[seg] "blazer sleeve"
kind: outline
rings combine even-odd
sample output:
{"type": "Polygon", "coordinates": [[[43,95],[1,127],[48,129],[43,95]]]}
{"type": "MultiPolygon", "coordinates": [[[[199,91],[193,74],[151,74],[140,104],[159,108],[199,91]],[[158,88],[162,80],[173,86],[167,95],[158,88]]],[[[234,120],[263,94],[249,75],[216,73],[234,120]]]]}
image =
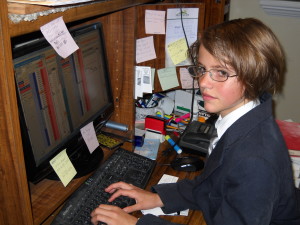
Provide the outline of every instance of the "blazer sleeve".
{"type": "Polygon", "coordinates": [[[160,184],[153,187],[153,190],[158,193],[164,205],[165,206],[161,208],[166,214],[184,210],[187,209],[199,209],[198,205],[197,204],[195,196],[193,194],[194,187],[197,186],[197,185],[200,175],[193,180],[187,180],[189,179],[182,180],[176,183],[168,184],[160,184]]]}

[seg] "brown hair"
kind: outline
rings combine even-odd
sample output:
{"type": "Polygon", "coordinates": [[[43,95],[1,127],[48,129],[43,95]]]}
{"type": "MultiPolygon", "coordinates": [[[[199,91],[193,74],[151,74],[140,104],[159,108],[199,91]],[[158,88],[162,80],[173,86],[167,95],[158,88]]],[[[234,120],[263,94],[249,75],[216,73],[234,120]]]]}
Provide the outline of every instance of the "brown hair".
{"type": "Polygon", "coordinates": [[[279,88],[285,69],[285,62],[283,50],[278,40],[270,28],[257,19],[251,18],[246,19],[237,19],[229,21],[210,27],[203,32],[199,41],[195,45],[197,50],[194,53],[198,54],[199,47],[202,43],[206,50],[221,62],[234,68],[239,80],[245,85],[245,98],[252,100],[258,97],[264,92],[275,93],[279,88]]]}

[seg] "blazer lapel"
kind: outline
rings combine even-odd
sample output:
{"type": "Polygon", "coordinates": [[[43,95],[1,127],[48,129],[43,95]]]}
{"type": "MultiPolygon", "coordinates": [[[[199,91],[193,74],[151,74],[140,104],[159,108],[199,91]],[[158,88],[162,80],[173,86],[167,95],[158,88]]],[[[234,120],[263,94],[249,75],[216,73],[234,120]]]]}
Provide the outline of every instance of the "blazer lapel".
{"type": "Polygon", "coordinates": [[[226,147],[224,147],[224,143],[221,138],[216,146],[213,150],[209,157],[207,159],[205,165],[205,167],[202,174],[201,173],[202,181],[203,181],[211,175],[218,167],[222,165],[224,154],[226,147]]]}

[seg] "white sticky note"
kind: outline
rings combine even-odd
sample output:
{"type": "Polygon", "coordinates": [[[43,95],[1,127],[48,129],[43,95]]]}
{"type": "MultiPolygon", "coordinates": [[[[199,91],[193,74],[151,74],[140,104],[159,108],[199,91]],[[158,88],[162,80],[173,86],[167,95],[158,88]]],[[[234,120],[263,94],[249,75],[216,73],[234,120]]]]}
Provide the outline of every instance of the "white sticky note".
{"type": "Polygon", "coordinates": [[[91,154],[99,145],[99,142],[98,142],[95,130],[93,124],[93,122],[91,122],[85,126],[84,127],[80,129],[82,136],[91,154]]]}
{"type": "Polygon", "coordinates": [[[145,13],[145,30],[146,34],[165,34],[165,16],[166,12],[165,11],[153,10],[146,10],[145,13]]]}
{"type": "Polygon", "coordinates": [[[77,173],[77,172],[69,158],[66,152],[66,149],[65,149],[56,156],[50,161],[50,165],[51,165],[58,176],[62,182],[65,187],[68,185],[68,184],[74,177],[77,173]]]}
{"type": "Polygon", "coordinates": [[[136,62],[139,63],[154,59],[156,58],[156,52],[155,52],[153,36],[148,36],[150,37],[147,37],[139,39],[136,40],[136,62]]]}
{"type": "Polygon", "coordinates": [[[73,53],[78,49],[79,49],[78,45],[77,45],[69,32],[64,22],[62,17],[60,17],[40,27],[40,29],[42,33],[46,39],[60,56],[64,58],[66,58],[73,53]]]}
{"type": "Polygon", "coordinates": [[[189,73],[187,69],[188,68],[185,68],[181,67],[179,71],[180,75],[180,77],[181,85],[182,89],[186,89],[199,88],[198,79],[195,79],[195,81],[189,73]],[[194,86],[193,83],[193,79],[194,81],[194,86]]]}

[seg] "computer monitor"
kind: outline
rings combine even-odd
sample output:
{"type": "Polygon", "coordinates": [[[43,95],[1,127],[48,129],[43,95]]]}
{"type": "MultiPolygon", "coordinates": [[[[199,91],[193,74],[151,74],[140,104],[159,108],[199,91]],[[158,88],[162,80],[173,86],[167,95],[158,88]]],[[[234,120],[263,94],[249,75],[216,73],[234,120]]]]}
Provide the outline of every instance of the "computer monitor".
{"type": "Polygon", "coordinates": [[[43,37],[21,43],[13,43],[13,52],[15,77],[18,100],[21,130],[27,175],[28,179],[35,184],[45,178],[57,178],[49,162],[52,158],[65,149],[77,172],[77,177],[83,176],[96,168],[100,163],[104,154],[99,146],[91,155],[81,135],[80,129],[93,121],[96,133],[111,116],[114,108],[103,33],[101,23],[88,24],[69,31],[80,49],[67,58],[61,58],[43,37]]]}

